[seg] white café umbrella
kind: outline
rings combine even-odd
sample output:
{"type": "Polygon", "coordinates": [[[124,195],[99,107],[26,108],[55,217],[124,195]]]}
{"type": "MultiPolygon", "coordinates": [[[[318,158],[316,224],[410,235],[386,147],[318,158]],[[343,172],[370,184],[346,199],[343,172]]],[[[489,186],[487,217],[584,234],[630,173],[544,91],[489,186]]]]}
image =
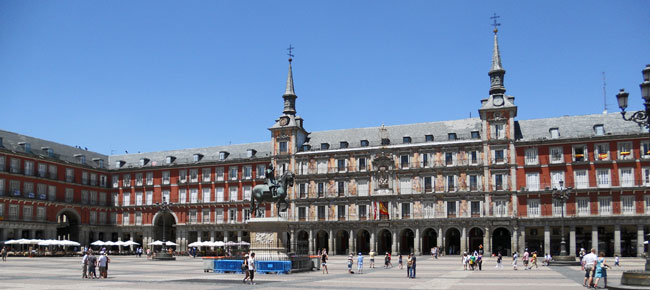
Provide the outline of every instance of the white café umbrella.
{"type": "Polygon", "coordinates": [[[9,240],[5,241],[5,244],[8,245],[19,244],[20,240],[9,240]]]}
{"type": "Polygon", "coordinates": [[[113,245],[118,246],[126,246],[126,243],[123,241],[116,241],[118,242],[114,242],[113,245]]]}
{"type": "Polygon", "coordinates": [[[57,240],[53,240],[51,239],[49,240],[45,240],[38,243],[39,246],[48,246],[57,245],[58,241],[57,240]]]}
{"type": "Polygon", "coordinates": [[[107,246],[114,246],[115,244],[116,243],[111,241],[107,241],[102,245],[107,246]]]}
{"type": "Polygon", "coordinates": [[[123,243],[125,244],[123,245],[127,246],[136,245],[140,245],[139,243],[129,240],[123,243]]]}
{"type": "Polygon", "coordinates": [[[250,243],[243,241],[238,244],[245,246],[250,246],[250,243]]]}
{"type": "Polygon", "coordinates": [[[100,240],[98,240],[92,243],[91,244],[91,245],[96,246],[104,246],[106,243],[100,240]]]}
{"type": "Polygon", "coordinates": [[[158,246],[162,246],[162,241],[158,240],[155,241],[150,243],[147,245],[158,246]]]}
{"type": "Polygon", "coordinates": [[[43,240],[31,239],[23,239],[23,240],[19,242],[19,244],[24,245],[33,244],[37,244],[43,240]]]}
{"type": "Polygon", "coordinates": [[[222,241],[215,241],[214,244],[215,247],[221,247],[225,246],[225,243],[222,241]]]}
{"type": "Polygon", "coordinates": [[[188,247],[197,247],[204,246],[204,244],[203,246],[204,242],[197,242],[199,241],[188,244],[188,247]]]}
{"type": "Polygon", "coordinates": [[[166,245],[171,246],[176,246],[179,245],[171,241],[167,241],[166,244],[166,245]]]}
{"type": "Polygon", "coordinates": [[[239,244],[235,242],[229,241],[225,243],[225,246],[238,246],[239,244]]]}
{"type": "Polygon", "coordinates": [[[80,246],[80,243],[73,241],[67,240],[63,240],[61,241],[62,245],[67,246],[80,246]]]}

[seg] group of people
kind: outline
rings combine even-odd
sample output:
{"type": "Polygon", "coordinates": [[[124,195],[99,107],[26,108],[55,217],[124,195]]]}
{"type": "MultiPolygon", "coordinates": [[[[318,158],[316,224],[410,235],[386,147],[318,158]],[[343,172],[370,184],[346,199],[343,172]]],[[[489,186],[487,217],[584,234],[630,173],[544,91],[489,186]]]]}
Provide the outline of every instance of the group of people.
{"type": "Polygon", "coordinates": [[[462,257],[463,269],[465,270],[469,270],[473,271],[477,269],[482,272],[482,268],[483,258],[482,252],[475,251],[471,254],[466,253],[468,252],[464,252],[462,257]]]}
{"type": "MultiPolygon", "coordinates": [[[[415,278],[416,272],[416,263],[417,257],[412,253],[407,256],[407,278],[415,278]]],[[[328,256],[326,251],[328,250],[324,249],[321,252],[321,266],[323,270],[323,274],[328,274],[327,263],[328,256]]],[[[356,257],[357,263],[357,273],[362,275],[363,271],[364,259],[363,253],[359,252],[356,257]]],[[[352,270],[354,263],[354,253],[349,253],[347,260],[348,273],[352,274],[356,273],[352,270]]],[[[392,257],[390,253],[387,252],[385,255],[385,261],[384,268],[389,268],[393,267],[391,261],[392,257]]],[[[374,252],[370,252],[370,268],[374,268],[374,261],[376,253],[374,252]]],[[[398,263],[399,269],[403,269],[403,258],[400,254],[398,258],[398,263]]]]}
{"type": "MultiPolygon", "coordinates": [[[[584,255],[581,260],[582,269],[585,271],[585,275],[583,285],[588,288],[597,288],[600,280],[602,278],[604,283],[604,287],[607,288],[607,269],[612,267],[605,263],[605,253],[601,251],[597,257],[596,253],[596,249],[592,248],[589,254],[584,255]]],[[[618,256],[615,257],[616,265],[620,267],[619,263],[618,256]]]]}
{"type": "MultiPolygon", "coordinates": [[[[357,256],[357,268],[358,274],[362,274],[363,272],[364,257],[360,251],[357,256]]],[[[352,267],[354,262],[354,254],[352,253],[350,253],[348,257],[348,271],[350,274],[354,274],[354,271],[352,271],[352,267]]]]}
{"type": "Polygon", "coordinates": [[[256,269],[255,260],[255,254],[256,253],[252,252],[251,253],[247,253],[244,255],[244,259],[242,265],[242,270],[245,274],[243,281],[244,285],[247,281],[252,285],[255,285],[254,278],[256,269]]]}
{"type": "MultiPolygon", "coordinates": [[[[525,270],[530,270],[534,267],[538,270],[538,259],[537,252],[533,251],[532,253],[528,251],[528,248],[526,248],[522,257],[522,262],[525,270]]],[[[518,260],[519,254],[515,251],[512,256],[513,258],[513,270],[518,270],[518,260]]],[[[547,253],[544,257],[543,265],[549,266],[552,259],[551,255],[547,253]]],[[[500,262],[498,260],[498,265],[500,262]]],[[[497,259],[500,260],[500,258],[497,259]]],[[[499,255],[500,257],[500,252],[499,255]]]]}
{"type": "Polygon", "coordinates": [[[110,263],[110,259],[105,251],[100,251],[99,256],[95,256],[92,250],[89,250],[84,252],[82,259],[82,279],[92,279],[107,278],[108,264],[110,263]],[[99,268],[99,278],[96,272],[96,268],[99,268]]]}

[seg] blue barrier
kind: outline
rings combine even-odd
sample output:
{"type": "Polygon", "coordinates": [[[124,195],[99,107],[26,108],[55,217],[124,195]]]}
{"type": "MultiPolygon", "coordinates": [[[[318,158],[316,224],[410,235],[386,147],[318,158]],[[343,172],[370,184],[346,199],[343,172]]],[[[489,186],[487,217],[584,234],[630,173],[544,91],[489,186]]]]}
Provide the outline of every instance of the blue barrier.
{"type": "Polygon", "coordinates": [[[267,273],[286,274],[290,273],[291,269],[291,261],[256,261],[256,268],[258,273],[267,273]]]}
{"type": "Polygon", "coordinates": [[[243,262],[243,260],[214,260],[214,272],[217,273],[233,272],[236,273],[243,273],[242,270],[241,266],[243,262]]]}

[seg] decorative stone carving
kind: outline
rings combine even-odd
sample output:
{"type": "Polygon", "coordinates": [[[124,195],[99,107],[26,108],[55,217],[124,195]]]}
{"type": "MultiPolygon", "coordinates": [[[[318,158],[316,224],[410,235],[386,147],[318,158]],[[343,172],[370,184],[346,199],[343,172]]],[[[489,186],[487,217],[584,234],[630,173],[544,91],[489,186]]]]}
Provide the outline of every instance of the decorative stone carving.
{"type": "Polygon", "coordinates": [[[270,244],[274,242],[275,240],[275,238],[274,233],[264,232],[259,232],[255,234],[255,241],[259,244],[270,244]]]}
{"type": "Polygon", "coordinates": [[[392,161],[392,155],[389,153],[381,152],[376,155],[373,161],[373,165],[377,169],[376,173],[377,185],[379,189],[386,189],[390,188],[390,175],[389,171],[391,170],[393,162],[392,161]]]}

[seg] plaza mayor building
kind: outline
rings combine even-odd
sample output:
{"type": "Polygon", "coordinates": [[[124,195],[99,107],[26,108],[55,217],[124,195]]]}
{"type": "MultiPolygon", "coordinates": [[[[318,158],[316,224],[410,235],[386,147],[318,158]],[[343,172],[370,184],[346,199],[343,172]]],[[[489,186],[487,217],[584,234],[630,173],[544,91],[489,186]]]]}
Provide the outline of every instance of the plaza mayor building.
{"type": "Polygon", "coordinates": [[[108,156],[80,148],[0,130],[0,240],[30,238],[74,240],[86,245],[95,240],[132,240],[144,245],[163,238],[179,243],[177,250],[185,251],[189,243],[196,241],[248,241],[249,200],[254,186],[265,182],[264,173],[269,163],[273,164],[278,176],[289,170],[295,173],[295,184],[289,190],[287,211],[278,213],[275,206],[264,205],[264,216],[271,217],[281,215],[289,219],[288,246],[292,252],[314,253],[323,247],[336,254],[380,252],[428,254],[432,247],[438,246],[447,254],[457,254],[483,246],[487,253],[500,252],[507,255],[527,248],[557,255],[560,251],[561,232],[565,233],[569,254],[575,254],[582,248],[595,248],[610,255],[639,256],[643,253],[644,236],[650,232],[650,145],[647,131],[633,122],[627,122],[617,113],[518,120],[515,97],[506,94],[504,79],[506,71],[501,62],[496,29],[487,97],[476,97],[477,118],[388,126],[309,132],[304,119],[297,114],[291,58],[282,108],[278,97],[278,119],[269,121],[270,139],[257,143],[108,156]],[[565,203],[552,197],[556,191],[568,190],[569,196],[565,203]],[[170,213],[163,213],[157,203],[172,202],[170,213]],[[565,228],[561,230],[563,211],[565,228]]]}

